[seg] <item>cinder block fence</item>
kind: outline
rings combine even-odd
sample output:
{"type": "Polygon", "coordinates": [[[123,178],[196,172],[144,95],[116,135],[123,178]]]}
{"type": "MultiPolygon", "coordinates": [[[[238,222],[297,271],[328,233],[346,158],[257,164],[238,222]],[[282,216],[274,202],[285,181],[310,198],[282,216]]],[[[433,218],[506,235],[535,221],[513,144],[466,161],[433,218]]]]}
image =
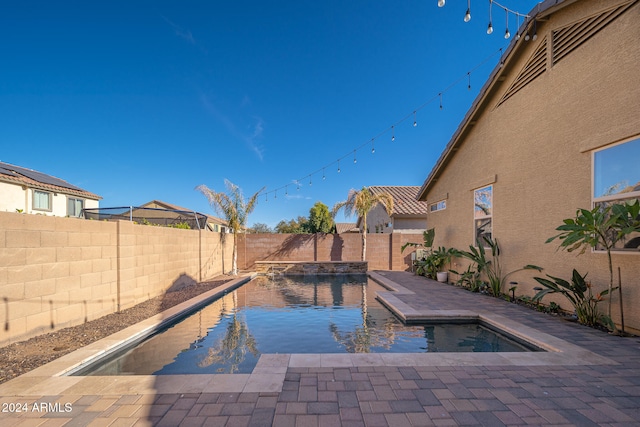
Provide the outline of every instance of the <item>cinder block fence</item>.
{"type": "MultiPolygon", "coordinates": [[[[126,221],[113,222],[0,212],[0,295],[3,305],[3,327],[0,333],[0,346],[65,327],[77,325],[132,306],[165,293],[169,290],[209,279],[231,271],[233,236],[206,231],[178,229],[141,225],[126,221]]],[[[238,267],[249,271],[255,268],[255,261],[359,261],[361,256],[362,236],[358,234],[322,235],[249,234],[238,236],[238,267]]],[[[402,255],[399,248],[407,241],[421,241],[422,235],[369,234],[367,238],[367,257],[369,269],[404,270],[409,267],[409,251],[402,255]]]]}

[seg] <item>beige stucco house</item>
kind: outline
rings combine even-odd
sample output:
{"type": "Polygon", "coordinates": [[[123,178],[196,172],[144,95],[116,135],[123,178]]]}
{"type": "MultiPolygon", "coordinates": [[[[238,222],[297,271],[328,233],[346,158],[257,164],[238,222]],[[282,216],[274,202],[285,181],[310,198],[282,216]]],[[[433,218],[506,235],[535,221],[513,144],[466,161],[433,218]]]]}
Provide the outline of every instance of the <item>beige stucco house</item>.
{"type": "MultiPolygon", "coordinates": [[[[394,205],[393,213],[389,215],[380,203],[367,214],[367,228],[369,233],[419,233],[427,229],[427,203],[417,200],[417,196],[420,189],[420,186],[371,186],[367,188],[374,194],[387,193],[393,197],[394,205]]],[[[359,217],[357,221],[356,227],[362,231],[364,229],[363,218],[359,217]]]]}
{"type": "MultiPolygon", "coordinates": [[[[502,249],[501,259],[505,273],[529,263],[539,265],[549,274],[569,279],[573,268],[587,276],[596,291],[606,289],[609,281],[607,257],[603,251],[588,251],[581,255],[558,250],[557,242],[545,244],[565,218],[573,218],[578,208],[591,208],[599,204],[635,200],[640,196],[640,0],[552,0],[537,5],[521,29],[519,39],[514,37],[502,60],[502,65],[497,66],[420,189],[418,199],[430,204],[429,226],[436,229],[436,245],[465,249],[483,235],[497,239],[502,249]]],[[[623,305],[626,328],[640,332],[640,252],[632,237],[613,254],[614,269],[621,268],[623,305]]],[[[516,293],[533,296],[536,284],[531,274],[524,273],[515,278],[519,283],[516,293]]],[[[612,298],[614,322],[620,324],[620,298],[616,290],[612,298]]],[[[566,310],[571,305],[559,295],[543,302],[557,301],[566,310]]],[[[606,312],[606,303],[600,307],[606,312]]]]}
{"type": "Polygon", "coordinates": [[[102,197],[70,184],[61,179],[27,168],[0,162],[0,211],[47,215],[52,216],[61,216],[80,217],[83,208],[97,208],[102,197]]]}

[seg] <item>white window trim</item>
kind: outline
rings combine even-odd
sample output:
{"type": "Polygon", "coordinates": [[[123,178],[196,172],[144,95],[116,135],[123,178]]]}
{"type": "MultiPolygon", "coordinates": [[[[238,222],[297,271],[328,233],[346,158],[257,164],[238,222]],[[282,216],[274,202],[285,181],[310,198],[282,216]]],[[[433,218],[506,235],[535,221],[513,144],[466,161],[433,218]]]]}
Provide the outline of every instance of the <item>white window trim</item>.
{"type": "Polygon", "coordinates": [[[493,221],[494,211],[493,195],[494,191],[494,183],[490,183],[473,189],[473,220],[472,224],[473,236],[473,246],[477,246],[478,242],[477,239],[476,220],[491,218],[491,237],[493,240],[494,232],[494,225],[493,221]],[[490,187],[491,187],[491,196],[490,198],[491,214],[478,217],[477,218],[475,214],[476,210],[476,195],[475,197],[476,191],[490,187]]]}
{"type": "Polygon", "coordinates": [[[429,213],[433,213],[441,211],[446,210],[446,199],[444,199],[433,203],[428,206],[429,208],[429,213]],[[444,207],[443,207],[439,209],[437,207],[440,203],[444,203],[444,207]],[[435,210],[434,208],[435,206],[435,210]]]}
{"type": "MultiPolygon", "coordinates": [[[[627,193],[621,193],[609,196],[595,197],[595,166],[596,154],[599,152],[605,151],[614,147],[628,143],[636,140],[640,140],[640,134],[621,141],[603,146],[596,149],[591,150],[591,207],[594,209],[597,203],[614,201],[623,201],[631,199],[640,199],[640,191],[638,191],[627,193]]],[[[611,251],[617,255],[639,255],[640,251],[613,249],[611,251]]],[[[592,248],[591,253],[606,253],[606,250],[592,248]]]]}

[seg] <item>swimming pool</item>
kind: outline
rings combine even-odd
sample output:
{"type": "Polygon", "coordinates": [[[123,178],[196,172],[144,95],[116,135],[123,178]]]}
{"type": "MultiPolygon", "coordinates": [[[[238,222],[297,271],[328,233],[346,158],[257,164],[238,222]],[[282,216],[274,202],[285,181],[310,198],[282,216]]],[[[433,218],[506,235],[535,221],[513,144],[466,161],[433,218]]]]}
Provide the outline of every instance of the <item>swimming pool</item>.
{"type": "Polygon", "coordinates": [[[291,276],[259,277],[227,294],[176,323],[158,332],[132,348],[125,349],[76,373],[75,375],[150,375],[228,373],[251,373],[261,354],[284,353],[398,353],[455,352],[522,352],[530,349],[477,323],[405,325],[375,299],[376,292],[385,289],[363,275],[336,275],[332,276],[291,276]]]}

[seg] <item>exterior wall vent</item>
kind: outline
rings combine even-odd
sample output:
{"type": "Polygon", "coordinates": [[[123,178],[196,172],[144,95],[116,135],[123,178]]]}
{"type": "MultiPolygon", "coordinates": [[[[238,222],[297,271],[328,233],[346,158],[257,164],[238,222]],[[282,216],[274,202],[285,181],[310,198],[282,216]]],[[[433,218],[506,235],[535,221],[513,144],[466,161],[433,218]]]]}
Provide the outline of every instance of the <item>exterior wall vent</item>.
{"type": "Polygon", "coordinates": [[[537,48],[525,66],[509,88],[502,97],[497,106],[499,106],[547,70],[547,41],[546,37],[542,39],[537,48]]]}
{"type": "Polygon", "coordinates": [[[552,32],[553,52],[552,60],[554,65],[574,50],[593,36],[627,10],[636,0],[631,0],[599,13],[598,14],[558,29],[552,32]]]}

